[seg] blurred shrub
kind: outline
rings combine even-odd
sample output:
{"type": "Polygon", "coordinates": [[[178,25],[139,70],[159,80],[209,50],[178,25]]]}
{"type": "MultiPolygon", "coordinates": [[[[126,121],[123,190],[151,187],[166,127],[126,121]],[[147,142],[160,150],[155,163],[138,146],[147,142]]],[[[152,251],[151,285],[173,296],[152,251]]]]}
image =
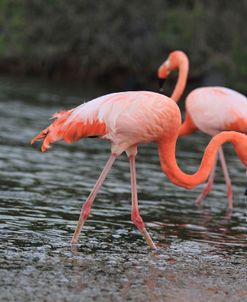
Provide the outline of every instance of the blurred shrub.
{"type": "Polygon", "coordinates": [[[116,1],[108,0],[101,1],[83,0],[79,1],[51,0],[0,0],[0,63],[2,70],[44,75],[49,76],[60,76],[75,79],[99,79],[116,83],[131,75],[139,80],[143,85],[154,78],[157,66],[165,59],[171,50],[182,49],[189,55],[191,62],[190,81],[200,79],[209,73],[215,71],[222,73],[226,81],[226,85],[245,92],[247,89],[245,84],[247,71],[246,61],[247,55],[247,36],[245,28],[245,19],[247,11],[247,1],[243,0],[234,1],[224,0],[211,1],[201,0],[164,0],[142,1],[138,0],[128,1],[120,0],[116,1]]]}

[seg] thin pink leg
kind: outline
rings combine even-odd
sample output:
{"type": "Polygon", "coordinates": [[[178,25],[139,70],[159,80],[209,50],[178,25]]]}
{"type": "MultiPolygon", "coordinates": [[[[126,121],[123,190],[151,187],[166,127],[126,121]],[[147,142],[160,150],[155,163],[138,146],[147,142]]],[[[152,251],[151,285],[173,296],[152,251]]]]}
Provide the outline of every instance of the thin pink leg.
{"type": "Polygon", "coordinates": [[[79,219],[74,233],[71,242],[72,244],[76,244],[78,241],[79,236],[81,232],[81,230],[88,217],[90,213],[91,207],[96,196],[105,179],[109,172],[117,156],[117,155],[113,153],[110,157],[103,170],[93,189],[82,207],[79,219]]]}
{"type": "Polygon", "coordinates": [[[135,156],[134,155],[130,155],[129,158],[130,163],[131,181],[132,200],[132,204],[131,219],[133,222],[137,227],[147,242],[151,249],[157,249],[151,237],[146,229],[142,218],[140,215],[138,205],[137,189],[136,180],[135,158],[135,156]]]}
{"type": "Polygon", "coordinates": [[[233,209],[233,194],[232,189],[231,180],[229,176],[228,170],[224,155],[222,146],[221,148],[220,146],[219,151],[219,155],[223,172],[227,188],[228,205],[228,209],[231,210],[233,209]]]}
{"type": "Polygon", "coordinates": [[[196,206],[201,206],[204,198],[209,194],[212,189],[212,188],[214,181],[215,175],[215,171],[217,162],[217,158],[216,156],[215,162],[212,168],[211,172],[209,176],[208,181],[202,192],[200,193],[195,202],[196,206]]]}

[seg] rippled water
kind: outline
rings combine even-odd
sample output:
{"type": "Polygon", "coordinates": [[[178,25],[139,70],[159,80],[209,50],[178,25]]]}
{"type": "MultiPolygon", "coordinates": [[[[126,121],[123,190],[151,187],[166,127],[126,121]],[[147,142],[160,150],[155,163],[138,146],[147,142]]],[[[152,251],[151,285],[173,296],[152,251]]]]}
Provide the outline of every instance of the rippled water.
{"type": "MultiPolygon", "coordinates": [[[[88,195],[108,158],[110,149],[106,142],[90,139],[85,139],[75,144],[58,143],[46,153],[41,153],[38,146],[32,147],[29,142],[34,136],[50,122],[49,117],[55,112],[65,108],[71,108],[101,93],[94,88],[86,89],[19,79],[0,78],[0,220],[1,243],[0,248],[0,301],[210,301],[247,301],[246,277],[247,233],[247,202],[244,197],[244,191],[246,179],[245,170],[230,145],[225,146],[229,168],[234,188],[234,211],[231,217],[227,213],[227,202],[224,180],[220,169],[217,170],[216,182],[212,191],[201,208],[196,208],[194,202],[202,187],[190,191],[174,186],[161,171],[155,144],[140,146],[137,158],[137,166],[140,212],[159,249],[158,253],[151,252],[130,219],[130,184],[128,159],[123,155],[118,159],[95,201],[91,214],[81,234],[79,246],[72,249],[69,243],[77,221],[82,203],[88,195]]],[[[195,171],[205,146],[209,138],[201,133],[179,140],[177,152],[178,161],[185,171],[190,172],[195,171]]]]}

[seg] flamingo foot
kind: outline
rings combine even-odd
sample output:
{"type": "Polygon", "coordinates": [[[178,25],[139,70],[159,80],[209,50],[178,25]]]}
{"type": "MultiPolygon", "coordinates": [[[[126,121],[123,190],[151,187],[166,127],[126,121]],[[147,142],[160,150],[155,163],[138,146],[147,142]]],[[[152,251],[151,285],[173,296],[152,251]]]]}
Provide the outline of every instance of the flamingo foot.
{"type": "Polygon", "coordinates": [[[134,208],[132,211],[131,217],[132,221],[136,226],[139,230],[143,236],[147,243],[150,247],[152,249],[156,250],[157,248],[151,237],[149,233],[145,227],[142,217],[140,216],[138,208],[134,208]]]}
{"type": "Polygon", "coordinates": [[[90,213],[91,208],[92,204],[92,200],[89,196],[89,199],[86,201],[81,210],[80,216],[74,233],[71,242],[71,244],[77,244],[82,228],[84,225],[90,213]]]}
{"type": "Polygon", "coordinates": [[[145,227],[141,232],[148,245],[149,245],[151,249],[156,250],[157,250],[157,248],[150,235],[146,229],[145,227]]]}
{"type": "Polygon", "coordinates": [[[84,225],[86,220],[82,219],[81,220],[81,216],[77,224],[75,231],[71,240],[71,244],[77,244],[79,239],[80,234],[83,226],[84,225]]]}

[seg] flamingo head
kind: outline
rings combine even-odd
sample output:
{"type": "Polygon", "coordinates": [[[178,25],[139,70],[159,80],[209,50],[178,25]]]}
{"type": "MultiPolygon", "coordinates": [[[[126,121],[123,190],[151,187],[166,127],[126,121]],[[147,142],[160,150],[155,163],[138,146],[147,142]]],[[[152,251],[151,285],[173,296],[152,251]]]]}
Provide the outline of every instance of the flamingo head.
{"type": "Polygon", "coordinates": [[[165,80],[169,75],[171,71],[178,69],[181,63],[181,57],[183,60],[183,58],[187,59],[187,57],[184,52],[180,51],[175,51],[171,52],[166,60],[162,63],[158,69],[158,75],[160,90],[162,93],[163,89],[163,85],[165,80]]]}
{"type": "Polygon", "coordinates": [[[162,91],[163,93],[163,86],[166,78],[168,77],[171,70],[170,67],[170,60],[168,56],[168,59],[162,63],[158,70],[159,87],[161,93],[162,91]]]}

